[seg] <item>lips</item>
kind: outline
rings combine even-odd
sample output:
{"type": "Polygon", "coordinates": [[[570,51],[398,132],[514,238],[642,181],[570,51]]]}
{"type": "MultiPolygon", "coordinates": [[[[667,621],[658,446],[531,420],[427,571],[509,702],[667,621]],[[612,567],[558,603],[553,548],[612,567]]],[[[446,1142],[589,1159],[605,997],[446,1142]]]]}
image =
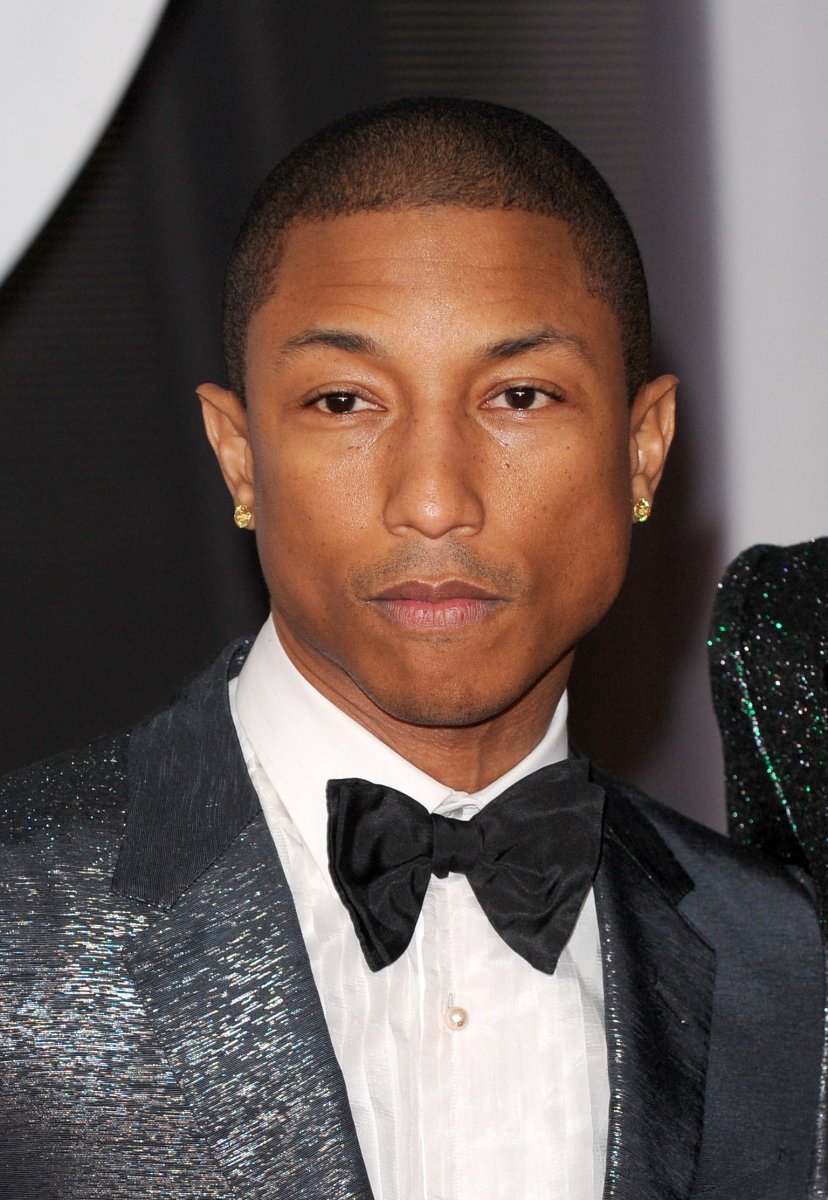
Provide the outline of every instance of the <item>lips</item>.
{"type": "Polygon", "coordinates": [[[416,600],[430,602],[439,602],[456,599],[497,600],[498,596],[477,585],[458,579],[450,579],[442,581],[403,581],[381,591],[373,598],[377,600],[416,600]]]}
{"type": "Polygon", "coordinates": [[[390,586],[371,598],[371,602],[390,620],[399,627],[414,631],[438,631],[447,632],[465,629],[485,619],[504,602],[502,598],[475,584],[457,579],[439,581],[408,580],[390,586]]]}

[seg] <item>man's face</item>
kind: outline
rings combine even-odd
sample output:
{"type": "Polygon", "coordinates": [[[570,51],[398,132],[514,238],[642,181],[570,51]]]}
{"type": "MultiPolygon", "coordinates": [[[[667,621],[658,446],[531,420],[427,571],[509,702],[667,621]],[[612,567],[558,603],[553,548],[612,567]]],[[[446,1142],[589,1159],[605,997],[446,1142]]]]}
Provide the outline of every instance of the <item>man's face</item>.
{"type": "Polygon", "coordinates": [[[294,226],[288,234],[274,292],[252,319],[247,348],[247,414],[228,392],[219,397],[234,450],[218,451],[232,491],[254,509],[259,552],[281,641],[301,670],[326,692],[350,706],[420,725],[468,725],[495,716],[531,697],[555,701],[565,682],[574,646],[605,612],[620,588],[627,558],[633,493],[650,495],[661,469],[642,472],[640,425],[655,403],[639,394],[630,422],[618,321],[609,307],[586,292],[568,228],[555,219],[518,212],[441,207],[355,215],[294,226]]]}

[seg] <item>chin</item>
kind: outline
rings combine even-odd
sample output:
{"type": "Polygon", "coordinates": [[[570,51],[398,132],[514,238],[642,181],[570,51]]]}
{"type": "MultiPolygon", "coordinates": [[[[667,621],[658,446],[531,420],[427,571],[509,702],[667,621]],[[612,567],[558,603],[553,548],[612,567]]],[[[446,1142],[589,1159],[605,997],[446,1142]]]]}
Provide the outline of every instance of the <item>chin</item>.
{"type": "Polygon", "coordinates": [[[498,716],[512,706],[519,697],[510,695],[484,696],[470,695],[468,688],[460,691],[455,688],[444,694],[432,687],[425,686],[417,692],[407,691],[399,693],[391,693],[363,688],[371,700],[391,717],[409,724],[427,727],[464,727],[479,724],[498,716]]]}

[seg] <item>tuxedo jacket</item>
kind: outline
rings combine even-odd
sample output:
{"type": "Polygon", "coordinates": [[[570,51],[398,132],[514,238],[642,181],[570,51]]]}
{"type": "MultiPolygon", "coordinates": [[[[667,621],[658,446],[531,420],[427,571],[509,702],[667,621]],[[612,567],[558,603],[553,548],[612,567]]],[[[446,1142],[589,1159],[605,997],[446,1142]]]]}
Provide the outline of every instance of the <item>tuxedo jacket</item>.
{"type": "MultiPolygon", "coordinates": [[[[340,1071],[335,1058],[287,884],[240,751],[228,706],[227,677],[240,669],[247,645],[236,645],[168,707],[135,730],[15,774],[0,788],[0,1197],[18,1200],[260,1200],[369,1200],[370,1192],[340,1071]]],[[[824,978],[820,937],[807,890],[793,873],[651,802],[630,788],[601,776],[608,798],[602,854],[595,890],[602,944],[610,1094],[606,1200],[803,1200],[808,1194],[819,1100],[824,978]]]]}

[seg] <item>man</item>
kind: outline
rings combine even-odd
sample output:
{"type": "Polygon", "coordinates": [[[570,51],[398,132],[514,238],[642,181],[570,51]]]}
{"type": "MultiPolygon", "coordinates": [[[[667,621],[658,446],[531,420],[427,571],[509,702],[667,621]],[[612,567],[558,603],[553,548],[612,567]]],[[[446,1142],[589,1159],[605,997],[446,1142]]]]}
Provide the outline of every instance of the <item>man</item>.
{"type": "Polygon", "coordinates": [[[807,1195],[818,1105],[822,994],[821,944],[807,893],[798,880],[567,757],[565,687],[576,644],[612,604],[625,570],[631,523],[647,516],[672,438],[675,378],[647,379],[648,322],[642,266],[628,226],[602,179],[572,146],[536,120],[491,105],[411,100],[359,115],[324,131],[280,164],[258,192],[227,272],[225,331],[230,387],[200,387],[206,426],[242,525],[255,529],[273,613],[254,645],[233,646],[173,704],[133,732],[20,774],[6,784],[3,1180],[8,1196],[135,1197],[627,1198],[793,1198],[807,1195]]]}

